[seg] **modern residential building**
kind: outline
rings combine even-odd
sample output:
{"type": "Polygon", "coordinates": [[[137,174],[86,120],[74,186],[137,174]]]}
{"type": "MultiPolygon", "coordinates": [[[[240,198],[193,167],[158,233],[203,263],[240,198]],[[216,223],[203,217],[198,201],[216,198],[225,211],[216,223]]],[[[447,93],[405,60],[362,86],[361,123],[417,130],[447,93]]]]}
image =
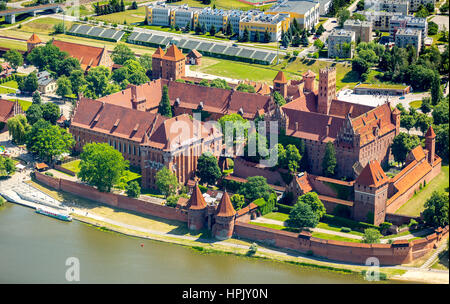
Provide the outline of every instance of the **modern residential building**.
{"type": "Polygon", "coordinates": [[[402,14],[400,13],[387,12],[369,11],[364,11],[360,13],[366,17],[366,21],[372,22],[372,30],[387,31],[389,31],[390,21],[392,17],[397,16],[402,16],[402,14]]]}
{"type": "Polygon", "coordinates": [[[330,34],[328,38],[328,57],[331,58],[339,57],[340,58],[353,58],[353,45],[355,42],[355,32],[343,29],[336,30],[335,28],[330,34]]]}
{"type": "Polygon", "coordinates": [[[275,4],[266,12],[271,13],[290,13],[291,18],[295,18],[301,27],[309,30],[313,27],[318,24],[319,20],[320,12],[320,5],[319,0],[282,0],[275,4]]]}
{"type": "Polygon", "coordinates": [[[42,94],[51,94],[55,93],[57,89],[57,85],[56,80],[52,78],[50,73],[49,72],[44,70],[45,71],[39,72],[36,74],[38,81],[38,91],[42,94]]]}
{"type": "Polygon", "coordinates": [[[258,33],[260,41],[263,41],[265,32],[269,33],[270,37],[270,41],[279,41],[281,38],[282,32],[286,32],[289,28],[290,23],[290,19],[289,14],[280,13],[278,14],[265,14],[261,12],[257,11],[250,11],[242,18],[240,23],[239,30],[239,34],[242,38],[246,28],[249,32],[249,36],[250,40],[254,41],[257,33],[258,33]]]}
{"type": "MultiPolygon", "coordinates": [[[[219,31],[226,27],[227,23],[227,21],[228,11],[226,11],[222,9],[213,9],[209,7],[205,7],[203,10],[198,13],[198,19],[197,23],[201,26],[206,26],[205,27],[208,32],[213,25],[214,25],[216,31],[219,31]]],[[[194,26],[196,26],[196,24],[194,21],[194,26]]]]}
{"type": "Polygon", "coordinates": [[[320,7],[319,8],[319,12],[320,16],[323,16],[327,15],[330,9],[332,4],[332,0],[319,0],[320,7]]]}
{"type": "Polygon", "coordinates": [[[420,30],[416,29],[404,28],[402,28],[397,30],[394,37],[395,45],[402,48],[406,48],[408,45],[412,45],[416,50],[416,54],[419,54],[420,48],[421,50],[422,40],[422,33],[420,30]]]}
{"type": "Polygon", "coordinates": [[[428,23],[426,19],[427,18],[421,18],[410,16],[393,16],[390,21],[389,28],[389,32],[393,38],[395,34],[398,29],[403,28],[419,29],[422,33],[422,44],[428,35],[428,23]]]}
{"type": "Polygon", "coordinates": [[[409,11],[409,5],[410,5],[408,0],[365,0],[364,5],[364,9],[367,11],[380,11],[389,12],[400,13],[403,15],[408,15],[409,11]]]}
{"type": "Polygon", "coordinates": [[[372,41],[372,23],[368,21],[363,21],[349,19],[345,21],[344,25],[344,29],[347,30],[355,32],[355,39],[358,43],[358,41],[363,42],[368,42],[372,41]]]}
{"type": "Polygon", "coordinates": [[[428,4],[433,4],[434,7],[436,2],[435,0],[409,0],[409,5],[410,11],[418,11],[420,6],[422,5],[426,6],[428,4]]]}

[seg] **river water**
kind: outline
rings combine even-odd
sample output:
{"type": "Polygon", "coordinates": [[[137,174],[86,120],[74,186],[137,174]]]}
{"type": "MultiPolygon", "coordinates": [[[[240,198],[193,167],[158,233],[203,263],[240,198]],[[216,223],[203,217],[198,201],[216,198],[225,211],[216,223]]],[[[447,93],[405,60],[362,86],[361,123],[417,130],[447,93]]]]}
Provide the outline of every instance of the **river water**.
{"type": "Polygon", "coordinates": [[[201,254],[186,247],[149,240],[140,239],[103,231],[76,221],[64,222],[37,214],[31,209],[17,205],[6,203],[0,210],[0,283],[69,283],[66,279],[66,260],[70,257],[76,257],[80,263],[80,283],[257,283],[364,283],[363,277],[306,268],[275,262],[218,254],[201,254]]]}

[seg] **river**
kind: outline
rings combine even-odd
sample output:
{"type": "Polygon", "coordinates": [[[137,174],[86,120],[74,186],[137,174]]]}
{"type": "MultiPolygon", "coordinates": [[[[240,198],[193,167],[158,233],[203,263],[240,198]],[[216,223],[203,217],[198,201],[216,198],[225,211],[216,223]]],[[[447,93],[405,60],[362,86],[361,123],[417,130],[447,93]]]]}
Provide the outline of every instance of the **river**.
{"type": "Polygon", "coordinates": [[[34,213],[34,210],[7,202],[0,210],[0,283],[66,283],[66,272],[69,267],[65,264],[68,257],[76,257],[80,263],[80,283],[311,283],[364,283],[363,277],[301,267],[280,263],[229,255],[211,254],[201,254],[186,247],[149,240],[140,239],[103,231],[76,221],[64,222],[34,213]]]}

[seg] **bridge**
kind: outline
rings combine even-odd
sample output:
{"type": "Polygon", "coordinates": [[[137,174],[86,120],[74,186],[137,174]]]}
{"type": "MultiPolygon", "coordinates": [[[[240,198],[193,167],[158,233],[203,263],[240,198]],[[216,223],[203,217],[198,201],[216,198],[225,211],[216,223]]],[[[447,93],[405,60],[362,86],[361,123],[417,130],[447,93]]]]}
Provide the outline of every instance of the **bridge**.
{"type": "Polygon", "coordinates": [[[56,13],[60,11],[62,11],[63,4],[59,3],[50,3],[52,4],[47,4],[43,5],[28,7],[0,11],[0,17],[5,17],[5,22],[9,24],[14,24],[16,15],[24,14],[27,13],[32,15],[35,16],[37,12],[40,12],[48,10],[52,10],[56,13]]]}

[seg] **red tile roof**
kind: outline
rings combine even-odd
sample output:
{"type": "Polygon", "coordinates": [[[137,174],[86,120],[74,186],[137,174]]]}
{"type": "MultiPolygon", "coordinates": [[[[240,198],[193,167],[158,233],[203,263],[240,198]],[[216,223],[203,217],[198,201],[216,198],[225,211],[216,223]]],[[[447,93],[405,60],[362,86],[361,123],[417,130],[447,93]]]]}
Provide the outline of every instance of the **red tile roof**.
{"type": "Polygon", "coordinates": [[[40,38],[34,33],[33,33],[27,41],[27,43],[30,43],[37,44],[42,42],[40,38]]]}
{"type": "Polygon", "coordinates": [[[432,125],[431,124],[427,131],[425,137],[430,138],[435,138],[436,136],[436,135],[433,129],[432,125]]]}
{"type": "Polygon", "coordinates": [[[85,70],[88,68],[96,67],[98,66],[103,55],[106,49],[104,48],[96,47],[85,45],[69,42],[63,41],[53,40],[52,44],[58,47],[61,51],[66,52],[72,57],[78,59],[83,70],[85,70]]]}
{"type": "Polygon", "coordinates": [[[237,213],[236,212],[232,204],[229,196],[227,192],[225,191],[223,194],[220,202],[217,209],[217,213],[216,216],[221,217],[228,217],[233,216],[237,213]]]}
{"type": "Polygon", "coordinates": [[[167,51],[164,56],[162,56],[163,59],[173,61],[178,61],[183,60],[185,59],[185,55],[180,51],[176,45],[172,44],[167,51]]]}
{"type": "Polygon", "coordinates": [[[188,209],[195,210],[200,210],[205,209],[207,205],[201,192],[198,186],[198,184],[196,184],[194,188],[190,198],[186,206],[188,209]]]}
{"type": "Polygon", "coordinates": [[[2,122],[6,123],[8,119],[14,116],[14,108],[15,102],[13,101],[2,99],[0,99],[0,122],[2,122]]]}
{"type": "Polygon", "coordinates": [[[285,74],[281,71],[279,71],[274,79],[274,82],[279,83],[286,83],[288,82],[286,76],[285,78],[285,74]]]}
{"type": "Polygon", "coordinates": [[[299,178],[296,174],[295,179],[295,180],[299,187],[303,192],[303,193],[307,193],[313,190],[312,186],[311,185],[306,172],[305,173],[305,174],[300,177],[299,178]]]}
{"type": "Polygon", "coordinates": [[[152,56],[152,58],[162,58],[165,54],[165,52],[161,49],[163,48],[159,47],[157,49],[152,56]]]}
{"type": "Polygon", "coordinates": [[[356,184],[357,183],[364,186],[374,187],[378,187],[390,181],[389,180],[389,179],[384,172],[379,163],[377,160],[372,160],[374,161],[370,161],[362,171],[356,180],[356,184]]]}
{"type": "Polygon", "coordinates": [[[191,50],[188,54],[187,57],[196,58],[201,58],[202,56],[201,52],[200,54],[196,49],[191,50]]]}

